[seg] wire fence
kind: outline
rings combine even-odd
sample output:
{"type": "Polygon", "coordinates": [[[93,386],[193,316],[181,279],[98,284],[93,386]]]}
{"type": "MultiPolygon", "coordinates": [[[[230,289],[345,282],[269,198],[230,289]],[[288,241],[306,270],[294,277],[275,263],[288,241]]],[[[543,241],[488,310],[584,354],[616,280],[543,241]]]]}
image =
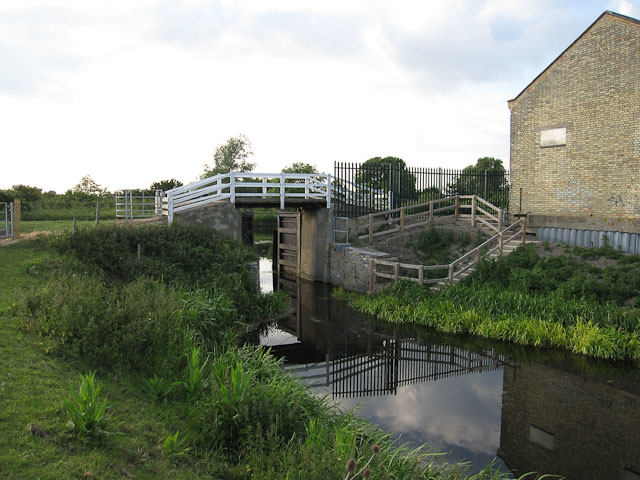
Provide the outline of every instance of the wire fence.
{"type": "Polygon", "coordinates": [[[466,169],[462,170],[435,168],[420,168],[396,166],[369,165],[345,162],[334,162],[334,197],[336,216],[357,217],[384,210],[388,210],[427,202],[445,197],[460,195],[476,195],[507,211],[508,205],[510,180],[508,171],[466,169]]]}

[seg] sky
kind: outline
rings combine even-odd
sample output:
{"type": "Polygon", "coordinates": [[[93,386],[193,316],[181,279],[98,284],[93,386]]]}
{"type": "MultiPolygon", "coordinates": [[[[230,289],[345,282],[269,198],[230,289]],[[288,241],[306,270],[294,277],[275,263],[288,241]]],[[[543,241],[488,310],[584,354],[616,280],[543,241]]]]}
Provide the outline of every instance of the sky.
{"type": "Polygon", "coordinates": [[[0,190],[21,183],[61,193],[77,184],[85,174],[110,191],[147,187],[154,181],[175,178],[185,183],[195,180],[212,161],[214,151],[232,136],[246,135],[251,141],[257,173],[274,173],[297,161],[315,165],[320,172],[333,173],[334,162],[363,162],[374,156],[400,156],[411,167],[463,168],[484,156],[494,156],[509,164],[509,112],[506,101],[516,96],[605,10],[640,18],[640,0],[223,0],[215,1],[193,0],[1,0],[0,5],[0,190]]]}

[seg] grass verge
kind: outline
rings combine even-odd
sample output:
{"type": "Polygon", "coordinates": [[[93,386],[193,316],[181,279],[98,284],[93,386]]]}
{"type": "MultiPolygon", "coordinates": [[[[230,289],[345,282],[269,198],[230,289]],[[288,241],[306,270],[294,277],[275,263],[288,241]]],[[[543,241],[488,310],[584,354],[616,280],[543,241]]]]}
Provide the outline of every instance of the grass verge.
{"type": "Polygon", "coordinates": [[[385,321],[396,323],[413,323],[428,326],[444,333],[469,334],[536,347],[557,347],[599,358],[640,360],[640,311],[637,297],[640,285],[640,257],[624,255],[609,248],[597,250],[574,249],[561,256],[543,257],[530,245],[496,261],[486,260],[479,265],[477,271],[466,280],[438,291],[429,290],[408,282],[398,282],[378,295],[370,297],[338,291],[338,295],[345,296],[356,309],[385,321]],[[602,261],[602,259],[617,260],[617,266],[602,261]],[[600,260],[601,267],[593,265],[600,260]]]}

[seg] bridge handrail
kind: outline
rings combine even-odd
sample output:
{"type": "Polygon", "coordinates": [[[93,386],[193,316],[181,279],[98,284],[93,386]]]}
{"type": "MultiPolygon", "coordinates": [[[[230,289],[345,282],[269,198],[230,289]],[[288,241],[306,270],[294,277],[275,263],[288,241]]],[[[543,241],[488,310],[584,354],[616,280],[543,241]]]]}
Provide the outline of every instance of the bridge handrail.
{"type": "Polygon", "coordinates": [[[237,197],[256,197],[260,198],[275,197],[280,197],[280,208],[284,208],[287,198],[326,199],[328,209],[331,205],[332,186],[331,181],[332,176],[328,174],[274,173],[231,172],[224,174],[220,174],[197,181],[189,184],[166,191],[169,224],[173,222],[173,213],[227,199],[234,204],[237,197]],[[245,192],[247,188],[260,188],[261,192],[245,192]]]}

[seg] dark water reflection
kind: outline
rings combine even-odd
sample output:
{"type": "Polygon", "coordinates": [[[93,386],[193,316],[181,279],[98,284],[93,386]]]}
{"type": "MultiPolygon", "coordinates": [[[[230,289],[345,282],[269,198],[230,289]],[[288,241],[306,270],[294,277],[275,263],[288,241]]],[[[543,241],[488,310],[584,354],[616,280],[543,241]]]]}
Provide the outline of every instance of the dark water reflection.
{"type": "MultiPolygon", "coordinates": [[[[634,365],[594,361],[560,352],[517,348],[459,336],[443,336],[424,329],[389,328],[351,310],[344,303],[331,297],[331,287],[294,280],[280,280],[277,287],[286,289],[292,297],[292,314],[274,325],[263,326],[249,335],[251,341],[270,346],[274,354],[284,359],[284,368],[320,394],[328,394],[345,409],[357,408],[355,413],[393,433],[394,438],[417,445],[427,443],[440,451],[449,453],[444,459],[448,462],[467,461],[475,472],[497,457],[502,470],[512,469],[518,474],[534,471],[560,474],[572,479],[611,479],[640,480],[640,377],[634,365]]],[[[261,264],[261,283],[268,292],[273,281],[268,262],[261,264]]]]}

